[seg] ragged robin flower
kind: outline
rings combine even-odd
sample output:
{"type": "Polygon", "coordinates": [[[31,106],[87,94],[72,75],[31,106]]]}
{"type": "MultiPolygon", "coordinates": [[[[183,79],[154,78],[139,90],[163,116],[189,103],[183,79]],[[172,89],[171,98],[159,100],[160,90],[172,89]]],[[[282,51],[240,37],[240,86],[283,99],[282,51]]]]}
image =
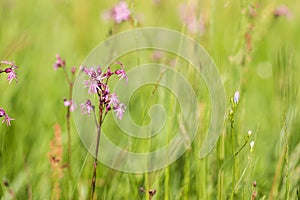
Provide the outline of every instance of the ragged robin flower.
{"type": "Polygon", "coordinates": [[[65,60],[63,60],[59,54],[56,54],[56,60],[53,66],[55,71],[56,70],[59,68],[64,68],[66,63],[65,64],[65,60]]]}
{"type": "Polygon", "coordinates": [[[64,106],[69,107],[71,113],[72,112],[77,108],[77,107],[75,103],[74,104],[73,100],[67,100],[65,97],[64,99],[64,106]]]}
{"type": "Polygon", "coordinates": [[[0,61],[0,65],[6,65],[10,66],[4,69],[5,70],[0,69],[0,73],[5,73],[9,76],[7,76],[7,80],[9,81],[9,85],[11,83],[14,78],[17,82],[17,76],[15,70],[15,69],[19,68],[15,65],[15,63],[11,61],[0,61]]]}
{"type": "MultiPolygon", "coordinates": [[[[88,94],[97,94],[99,98],[99,107],[105,115],[111,110],[114,110],[116,115],[120,119],[122,119],[124,113],[126,108],[124,104],[120,102],[116,94],[115,93],[111,93],[108,84],[108,82],[111,76],[116,75],[120,77],[120,79],[125,79],[127,82],[128,80],[125,70],[125,66],[119,62],[115,63],[122,68],[113,71],[109,68],[104,72],[101,67],[97,67],[96,69],[92,67],[90,68],[82,67],[82,71],[89,77],[84,82],[85,87],[88,88],[88,94]]],[[[82,103],[80,107],[83,114],[90,114],[94,107],[89,99],[85,101],[87,102],[82,103]]]]}
{"type": "Polygon", "coordinates": [[[120,1],[119,3],[112,8],[111,12],[111,16],[113,20],[117,23],[121,23],[123,21],[128,21],[130,18],[131,12],[129,8],[128,9],[128,4],[124,1],[120,1]]]}
{"type": "Polygon", "coordinates": [[[7,127],[8,126],[11,126],[10,121],[15,119],[9,117],[3,108],[0,108],[0,118],[3,117],[5,118],[2,120],[2,123],[6,122],[7,127]]]}

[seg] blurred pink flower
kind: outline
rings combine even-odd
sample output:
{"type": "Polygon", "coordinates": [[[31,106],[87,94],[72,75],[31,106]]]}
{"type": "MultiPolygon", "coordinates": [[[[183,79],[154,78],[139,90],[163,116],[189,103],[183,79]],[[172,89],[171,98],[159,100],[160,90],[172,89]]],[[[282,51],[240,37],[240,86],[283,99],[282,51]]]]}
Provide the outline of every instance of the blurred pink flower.
{"type": "Polygon", "coordinates": [[[163,57],[164,56],[163,51],[157,50],[155,50],[152,54],[152,60],[155,62],[159,62],[163,57]]]}
{"type": "Polygon", "coordinates": [[[56,54],[56,61],[53,66],[54,68],[54,70],[56,70],[61,67],[62,69],[65,65],[65,60],[62,59],[59,54],[56,54]]]}
{"type": "Polygon", "coordinates": [[[71,69],[71,73],[74,75],[76,72],[76,67],[72,67],[71,69]]]}
{"type": "Polygon", "coordinates": [[[158,5],[161,3],[161,0],[152,0],[153,4],[158,5]]]}
{"type": "Polygon", "coordinates": [[[117,107],[119,104],[120,103],[118,97],[115,93],[114,93],[110,95],[110,103],[111,103],[113,107],[117,107]]]}
{"type": "Polygon", "coordinates": [[[7,73],[8,73],[8,75],[7,80],[9,81],[9,85],[11,83],[13,79],[17,80],[17,78],[16,71],[15,73],[13,66],[12,68],[8,68],[4,71],[7,73]]]}
{"type": "Polygon", "coordinates": [[[126,67],[120,62],[116,62],[116,64],[120,65],[122,68],[115,71],[115,74],[120,77],[119,81],[120,80],[123,78],[127,81],[125,82],[128,82],[128,78],[124,69],[126,67]]]}
{"type": "Polygon", "coordinates": [[[274,16],[277,17],[283,16],[289,19],[293,18],[292,17],[292,15],[288,7],[284,5],[282,5],[278,7],[273,11],[274,16]]]}
{"type": "Polygon", "coordinates": [[[116,112],[116,117],[119,117],[117,118],[122,119],[123,115],[125,111],[126,107],[125,105],[121,103],[122,104],[119,104],[115,109],[114,107],[115,114],[116,112]]]}
{"type": "Polygon", "coordinates": [[[4,117],[3,121],[1,122],[4,123],[5,121],[7,126],[11,126],[10,121],[15,119],[11,118],[8,116],[3,108],[0,108],[0,117],[4,117]]]}
{"type": "Polygon", "coordinates": [[[69,107],[71,113],[72,112],[77,108],[77,105],[72,101],[74,100],[69,100],[69,101],[66,99],[64,99],[64,106],[69,107]]]}
{"type": "Polygon", "coordinates": [[[9,81],[9,85],[11,83],[14,78],[17,82],[17,76],[15,70],[17,67],[14,62],[10,61],[0,61],[0,64],[8,65],[11,66],[3,70],[0,69],[0,73],[6,73],[8,74],[7,79],[9,81]]]}
{"type": "Polygon", "coordinates": [[[80,105],[81,111],[83,114],[87,114],[90,115],[91,111],[93,111],[93,107],[94,108],[91,101],[90,101],[88,98],[85,102],[80,105]]]}
{"type": "Polygon", "coordinates": [[[117,5],[113,7],[111,13],[113,20],[117,23],[121,23],[123,21],[128,21],[130,18],[131,12],[128,7],[128,4],[124,1],[120,1],[117,5]]]}
{"type": "Polygon", "coordinates": [[[205,30],[205,23],[204,16],[201,14],[198,18],[197,13],[197,1],[193,1],[193,0],[189,3],[191,4],[184,4],[180,6],[180,15],[181,19],[183,22],[187,27],[188,32],[192,33],[193,34],[200,33],[201,35],[204,34],[205,30]]]}

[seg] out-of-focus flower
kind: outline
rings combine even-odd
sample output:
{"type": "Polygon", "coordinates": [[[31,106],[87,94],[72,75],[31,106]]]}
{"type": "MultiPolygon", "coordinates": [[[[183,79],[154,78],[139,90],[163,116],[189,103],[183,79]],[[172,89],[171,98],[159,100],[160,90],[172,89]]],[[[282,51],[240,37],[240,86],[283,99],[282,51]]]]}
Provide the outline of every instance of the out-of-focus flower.
{"type": "Polygon", "coordinates": [[[53,66],[55,71],[56,70],[59,68],[61,68],[65,67],[65,60],[63,60],[59,54],[56,54],[56,60],[53,66]]]}
{"type": "Polygon", "coordinates": [[[170,67],[175,68],[178,62],[177,59],[172,59],[172,61],[171,59],[169,63],[170,67]]]}
{"type": "Polygon", "coordinates": [[[72,67],[71,69],[71,73],[74,75],[76,72],[76,67],[72,67]]]}
{"type": "Polygon", "coordinates": [[[120,103],[117,107],[114,108],[115,114],[116,112],[116,117],[119,117],[117,118],[122,119],[123,115],[125,111],[126,107],[124,104],[120,103]]]}
{"type": "Polygon", "coordinates": [[[118,98],[116,94],[114,93],[110,95],[110,102],[114,108],[115,107],[118,106],[119,102],[120,103],[118,98]]]}
{"type": "Polygon", "coordinates": [[[247,133],[247,134],[249,138],[252,134],[252,130],[249,130],[247,133]]]}
{"type": "Polygon", "coordinates": [[[161,0],[152,0],[153,4],[158,5],[161,3],[161,0]]]}
{"type": "Polygon", "coordinates": [[[159,62],[163,57],[163,51],[157,50],[153,52],[152,55],[152,60],[155,62],[159,62]]]}
{"type": "Polygon", "coordinates": [[[128,82],[128,78],[124,69],[126,67],[120,62],[116,62],[116,64],[120,65],[122,68],[115,71],[115,74],[119,76],[121,78],[119,79],[120,81],[123,77],[126,81],[127,82],[128,82]]]}
{"type": "Polygon", "coordinates": [[[17,67],[13,61],[9,61],[5,60],[4,61],[0,61],[1,64],[8,65],[14,68],[18,68],[17,67]]]}
{"type": "Polygon", "coordinates": [[[236,91],[233,98],[233,102],[236,104],[238,104],[240,98],[240,94],[239,91],[236,91]]]}
{"type": "Polygon", "coordinates": [[[0,69],[0,73],[6,73],[8,74],[7,79],[9,81],[9,85],[11,83],[14,78],[17,82],[17,75],[15,71],[16,68],[18,68],[13,61],[0,61],[0,64],[8,65],[11,66],[3,70],[0,69]]]}
{"type": "Polygon", "coordinates": [[[9,81],[9,85],[11,83],[13,79],[17,80],[17,76],[16,73],[13,68],[10,68],[7,79],[9,81]]]}
{"type": "Polygon", "coordinates": [[[96,71],[94,68],[87,69],[89,68],[83,68],[83,70],[89,77],[89,79],[84,81],[85,87],[89,88],[88,89],[88,93],[91,94],[96,94],[100,88],[99,84],[100,82],[103,78],[102,70],[101,67],[98,67],[96,71]]]}
{"type": "Polygon", "coordinates": [[[273,15],[276,17],[284,16],[285,17],[289,19],[293,18],[292,17],[292,15],[288,7],[284,5],[282,5],[278,7],[273,11],[273,15]]]}
{"type": "Polygon", "coordinates": [[[182,20],[185,25],[186,23],[187,29],[188,31],[193,34],[200,33],[201,35],[204,34],[205,30],[205,20],[204,15],[201,14],[198,18],[197,13],[197,8],[198,2],[194,0],[193,0],[188,3],[190,4],[184,4],[180,6],[180,15],[182,20]]]}
{"type": "Polygon", "coordinates": [[[9,117],[3,108],[0,108],[0,117],[4,117],[4,119],[2,121],[3,124],[5,121],[7,126],[11,126],[10,120],[11,121],[15,119],[9,117]]]}
{"type": "Polygon", "coordinates": [[[130,18],[131,12],[129,8],[128,9],[128,4],[124,1],[120,1],[118,4],[113,7],[111,11],[111,15],[113,19],[116,23],[121,23],[123,21],[128,21],[130,18]]]}
{"type": "Polygon", "coordinates": [[[92,103],[88,98],[85,102],[80,105],[81,110],[83,114],[88,114],[89,116],[92,110],[93,112],[94,106],[92,104],[92,103]]]}
{"type": "Polygon", "coordinates": [[[72,101],[74,100],[67,100],[65,97],[64,102],[64,106],[69,107],[70,111],[73,112],[77,107],[77,105],[72,101]]]}

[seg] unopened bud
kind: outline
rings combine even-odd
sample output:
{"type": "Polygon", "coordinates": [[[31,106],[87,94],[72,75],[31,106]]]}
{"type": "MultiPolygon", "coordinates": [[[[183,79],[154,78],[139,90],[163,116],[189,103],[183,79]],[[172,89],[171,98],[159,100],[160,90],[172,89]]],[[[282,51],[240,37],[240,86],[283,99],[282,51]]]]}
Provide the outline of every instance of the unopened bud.
{"type": "Polygon", "coordinates": [[[249,130],[247,134],[248,134],[248,136],[249,138],[252,134],[252,130],[249,130]]]}
{"type": "Polygon", "coordinates": [[[233,98],[233,102],[236,104],[238,104],[240,98],[240,94],[239,91],[236,91],[233,98]]]}

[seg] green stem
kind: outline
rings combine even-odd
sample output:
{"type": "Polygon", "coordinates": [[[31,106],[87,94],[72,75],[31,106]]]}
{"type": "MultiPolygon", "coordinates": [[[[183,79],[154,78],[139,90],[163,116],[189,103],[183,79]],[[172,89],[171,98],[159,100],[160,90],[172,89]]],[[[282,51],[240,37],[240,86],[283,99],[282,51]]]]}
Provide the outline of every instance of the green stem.
{"type": "MultiPolygon", "coordinates": [[[[99,121],[100,122],[96,123],[97,127],[97,133],[96,144],[95,157],[93,167],[93,174],[91,184],[90,194],[88,199],[92,200],[93,199],[94,199],[95,190],[97,170],[97,161],[99,150],[100,140],[101,132],[101,128],[103,121],[103,108],[100,104],[99,109],[99,121]]],[[[95,112],[94,111],[95,120],[96,118],[95,112]]]]}
{"type": "MultiPolygon", "coordinates": [[[[70,111],[70,107],[67,107],[67,116],[66,114],[67,121],[67,125],[68,141],[68,161],[69,177],[71,181],[72,179],[72,175],[71,154],[71,146],[72,142],[71,137],[71,131],[70,114],[71,114],[70,111]]],[[[72,96],[73,87],[73,83],[71,82],[68,84],[70,85],[69,92],[69,100],[71,100],[72,96]]]]}
{"type": "Polygon", "coordinates": [[[235,145],[234,127],[234,119],[233,117],[235,116],[232,116],[231,123],[231,139],[232,147],[233,161],[232,176],[232,187],[231,198],[229,199],[233,200],[234,195],[235,191],[235,174],[236,168],[235,170],[236,166],[236,158],[234,153],[235,145]]]}

